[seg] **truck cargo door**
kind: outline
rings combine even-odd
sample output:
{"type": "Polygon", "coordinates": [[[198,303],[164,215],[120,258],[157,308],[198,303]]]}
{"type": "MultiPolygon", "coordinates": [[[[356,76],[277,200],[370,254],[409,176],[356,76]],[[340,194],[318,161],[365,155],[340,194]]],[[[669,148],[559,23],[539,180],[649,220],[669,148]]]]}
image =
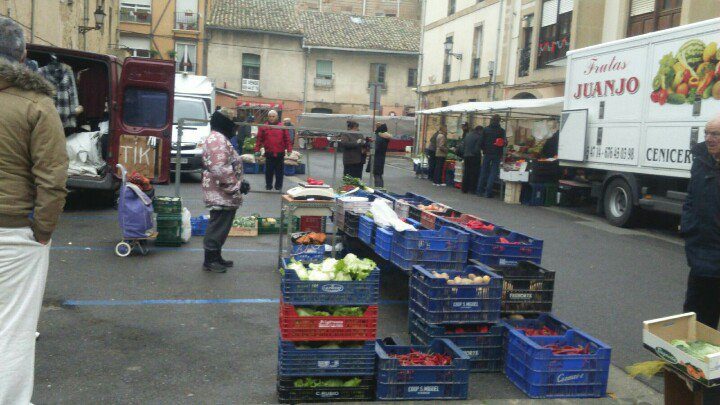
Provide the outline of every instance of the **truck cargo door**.
{"type": "Polygon", "coordinates": [[[117,112],[115,116],[115,133],[112,140],[113,152],[117,159],[130,173],[137,171],[155,183],[167,183],[170,179],[170,156],[175,74],[175,68],[173,62],[136,58],[127,58],[123,65],[118,94],[117,112]]]}
{"type": "Polygon", "coordinates": [[[558,151],[558,156],[560,160],[574,161],[581,162],[585,160],[585,154],[588,123],[588,109],[581,109],[579,110],[567,110],[563,111],[561,116],[560,127],[558,151]]]}

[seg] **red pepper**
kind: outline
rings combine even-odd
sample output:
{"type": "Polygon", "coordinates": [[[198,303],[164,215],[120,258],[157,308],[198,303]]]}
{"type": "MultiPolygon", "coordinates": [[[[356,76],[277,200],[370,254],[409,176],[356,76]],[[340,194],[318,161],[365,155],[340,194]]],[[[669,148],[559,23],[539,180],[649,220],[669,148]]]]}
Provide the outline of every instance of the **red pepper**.
{"type": "Polygon", "coordinates": [[[422,353],[412,349],[411,352],[406,354],[395,354],[390,357],[398,359],[402,366],[432,366],[447,365],[452,362],[452,357],[448,355],[422,353]]]}

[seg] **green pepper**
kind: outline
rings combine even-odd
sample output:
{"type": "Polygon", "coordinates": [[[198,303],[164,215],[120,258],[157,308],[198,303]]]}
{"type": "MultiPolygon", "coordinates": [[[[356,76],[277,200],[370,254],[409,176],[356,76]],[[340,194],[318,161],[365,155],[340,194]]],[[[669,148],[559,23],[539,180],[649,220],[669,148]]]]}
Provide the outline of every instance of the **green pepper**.
{"type": "Polygon", "coordinates": [[[673,104],[677,105],[686,103],[686,98],[682,95],[677,93],[673,93],[668,95],[667,101],[669,104],[673,104]]]}

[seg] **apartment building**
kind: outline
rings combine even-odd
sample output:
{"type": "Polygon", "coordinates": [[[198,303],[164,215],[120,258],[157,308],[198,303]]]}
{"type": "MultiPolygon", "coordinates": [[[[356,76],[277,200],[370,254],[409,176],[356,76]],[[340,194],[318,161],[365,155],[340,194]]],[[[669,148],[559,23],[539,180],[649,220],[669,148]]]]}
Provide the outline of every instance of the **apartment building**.
{"type": "Polygon", "coordinates": [[[209,0],[119,0],[119,8],[117,12],[118,30],[117,48],[124,51],[124,55],[171,60],[175,60],[178,71],[201,75],[206,75],[205,18],[209,10],[209,0]]]}
{"type": "Polygon", "coordinates": [[[370,93],[376,84],[380,93],[381,114],[413,115],[416,103],[417,71],[420,31],[417,21],[392,18],[314,11],[299,11],[295,2],[290,0],[214,0],[208,26],[208,76],[216,80],[218,88],[242,93],[241,100],[258,103],[283,104],[285,114],[292,117],[304,111],[312,112],[352,114],[370,114],[370,93]]]}
{"type": "Polygon", "coordinates": [[[103,53],[107,53],[112,49],[116,39],[118,0],[60,0],[52,1],[30,0],[0,0],[0,15],[12,18],[25,28],[26,42],[45,45],[103,53]]]}
{"type": "Polygon", "coordinates": [[[311,10],[324,12],[345,13],[362,16],[374,16],[395,17],[403,19],[419,20],[421,11],[421,0],[297,0],[298,10],[311,10]]]}

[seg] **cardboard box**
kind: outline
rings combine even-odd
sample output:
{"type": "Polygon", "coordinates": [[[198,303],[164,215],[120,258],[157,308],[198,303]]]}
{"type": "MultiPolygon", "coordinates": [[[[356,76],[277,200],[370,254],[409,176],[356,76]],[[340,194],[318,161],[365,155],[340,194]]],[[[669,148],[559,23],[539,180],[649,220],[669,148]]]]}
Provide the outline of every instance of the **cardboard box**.
{"type": "Polygon", "coordinates": [[[708,387],[714,387],[720,385],[720,353],[710,355],[701,360],[690,355],[673,346],[670,342],[677,339],[688,341],[702,340],[720,347],[720,332],[696,321],[696,314],[692,312],[643,322],[643,343],[645,347],[663,360],[670,366],[690,378],[708,387]]]}

